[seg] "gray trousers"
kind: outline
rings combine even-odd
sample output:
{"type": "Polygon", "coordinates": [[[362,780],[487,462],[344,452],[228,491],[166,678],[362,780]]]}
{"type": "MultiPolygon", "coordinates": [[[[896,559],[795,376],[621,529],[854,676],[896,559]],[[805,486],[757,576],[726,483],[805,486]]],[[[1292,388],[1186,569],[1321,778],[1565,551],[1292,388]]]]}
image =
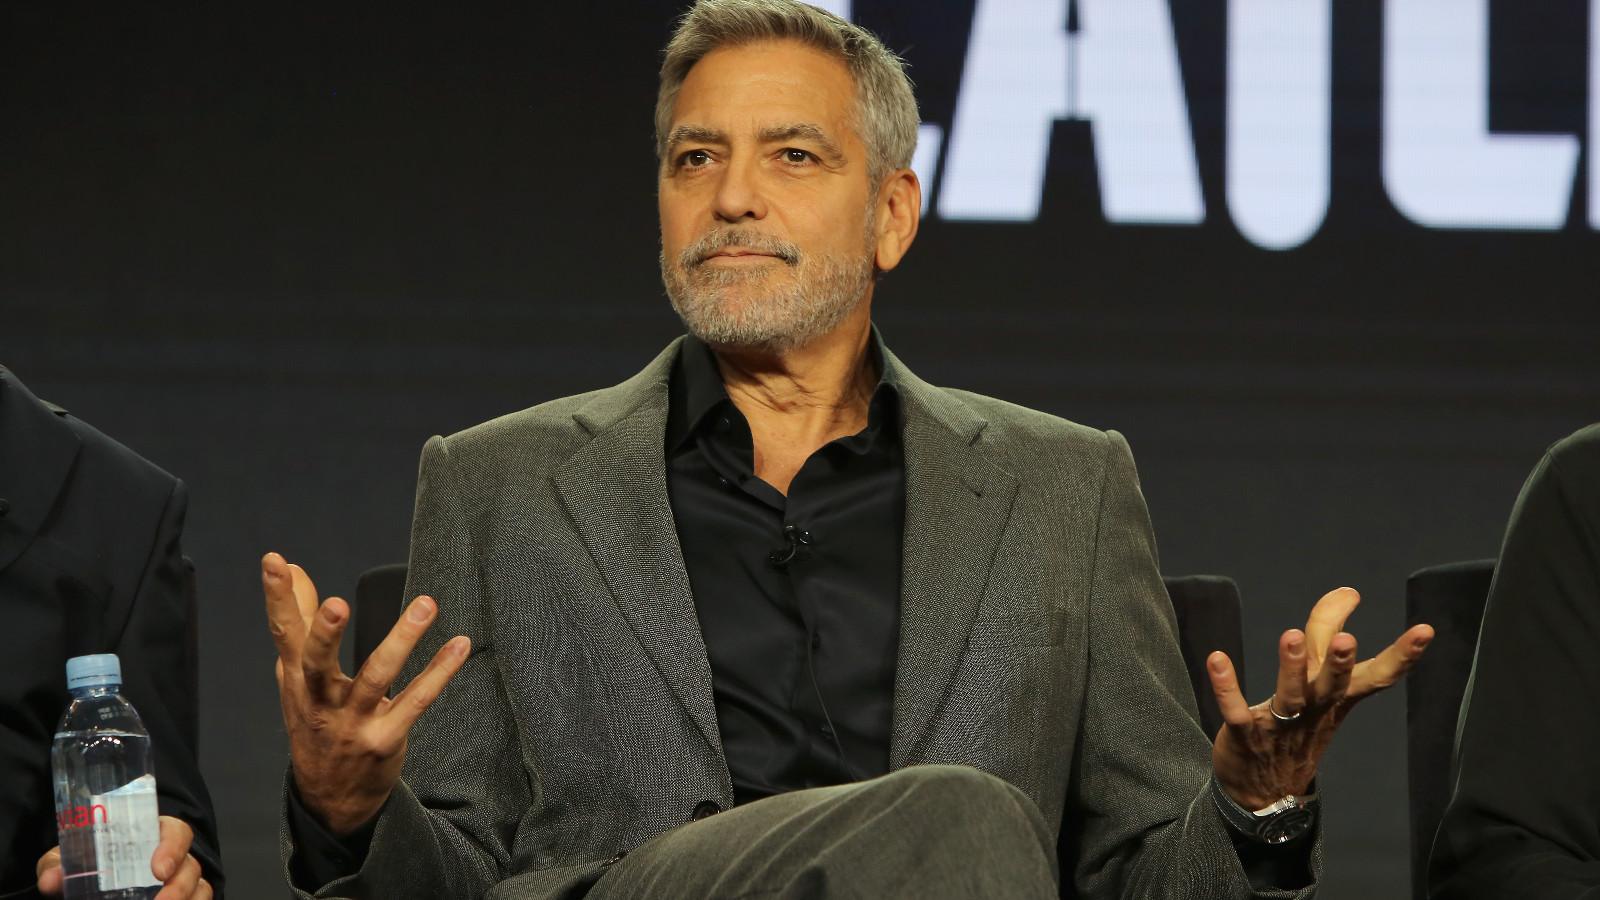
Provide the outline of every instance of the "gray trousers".
{"type": "Polygon", "coordinates": [[[615,864],[588,894],[589,900],[728,900],[735,898],[782,898],[788,900],[915,898],[1007,898],[1052,900],[1058,896],[1057,848],[1038,808],[1019,790],[994,776],[960,766],[915,766],[866,782],[793,792],[760,800],[674,829],[637,848],[615,864]]]}

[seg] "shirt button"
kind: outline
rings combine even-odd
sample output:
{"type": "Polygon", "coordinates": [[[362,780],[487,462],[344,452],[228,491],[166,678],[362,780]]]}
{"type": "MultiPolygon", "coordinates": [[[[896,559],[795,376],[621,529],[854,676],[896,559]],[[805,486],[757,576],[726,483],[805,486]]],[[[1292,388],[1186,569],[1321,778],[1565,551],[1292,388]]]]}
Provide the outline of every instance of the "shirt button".
{"type": "Polygon", "coordinates": [[[834,732],[831,726],[825,723],[819,727],[819,731],[825,736],[832,737],[834,732]]]}
{"type": "Polygon", "coordinates": [[[726,489],[730,489],[733,487],[733,483],[725,477],[720,477],[719,475],[718,481],[721,487],[726,489]]]}
{"type": "Polygon", "coordinates": [[[694,807],[691,816],[691,821],[700,821],[722,812],[720,805],[713,801],[707,800],[699,803],[694,807]]]}
{"type": "Polygon", "coordinates": [[[719,434],[725,435],[731,432],[732,426],[731,420],[726,416],[722,416],[718,421],[716,425],[716,429],[719,434]]]}

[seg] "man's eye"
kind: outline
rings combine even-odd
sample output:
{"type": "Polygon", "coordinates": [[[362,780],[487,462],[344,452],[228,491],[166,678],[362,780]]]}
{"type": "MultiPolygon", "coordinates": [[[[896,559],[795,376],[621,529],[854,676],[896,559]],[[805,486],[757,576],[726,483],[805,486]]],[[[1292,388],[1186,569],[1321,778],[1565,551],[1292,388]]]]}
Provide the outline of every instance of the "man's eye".
{"type": "Polygon", "coordinates": [[[700,150],[687,152],[683,158],[683,163],[688,166],[695,167],[703,166],[711,161],[711,157],[706,151],[700,150]]]}
{"type": "Polygon", "coordinates": [[[793,164],[803,164],[807,162],[811,159],[811,154],[803,150],[795,149],[790,148],[783,151],[783,155],[784,161],[793,164]]]}

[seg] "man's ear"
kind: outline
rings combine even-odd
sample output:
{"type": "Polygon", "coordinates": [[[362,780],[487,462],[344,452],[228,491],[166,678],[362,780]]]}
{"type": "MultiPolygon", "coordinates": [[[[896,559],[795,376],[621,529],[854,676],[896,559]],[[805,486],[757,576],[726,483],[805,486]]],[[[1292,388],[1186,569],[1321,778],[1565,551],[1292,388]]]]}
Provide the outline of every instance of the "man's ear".
{"type": "Polygon", "coordinates": [[[877,237],[875,263],[879,272],[886,272],[896,267],[909,249],[916,236],[920,220],[922,192],[918,178],[910,168],[896,170],[886,176],[880,188],[876,214],[877,237]]]}

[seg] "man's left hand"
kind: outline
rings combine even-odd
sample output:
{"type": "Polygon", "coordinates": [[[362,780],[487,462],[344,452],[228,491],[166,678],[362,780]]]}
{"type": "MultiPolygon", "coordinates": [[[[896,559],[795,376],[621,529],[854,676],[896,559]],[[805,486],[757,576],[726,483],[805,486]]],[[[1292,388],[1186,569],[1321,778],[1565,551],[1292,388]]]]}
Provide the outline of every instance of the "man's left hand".
{"type": "MultiPolygon", "coordinates": [[[[162,815],[160,819],[160,840],[152,859],[152,871],[164,886],[153,900],[211,900],[214,891],[202,876],[200,864],[189,851],[193,838],[193,829],[181,819],[162,815]]],[[[36,868],[38,891],[46,897],[61,897],[64,887],[59,846],[47,852],[38,862],[36,868]]]]}
{"type": "Polygon", "coordinates": [[[1414,626],[1376,657],[1356,664],[1357,641],[1342,629],[1361,599],[1355,589],[1341,588],[1324,595],[1314,607],[1304,631],[1285,631],[1278,644],[1280,665],[1275,695],[1251,707],[1242,695],[1231,661],[1224,652],[1214,652],[1207,660],[1209,674],[1225,723],[1214,740],[1213,766],[1219,784],[1242,808],[1261,809],[1287,796],[1307,794],[1321,758],[1341,722],[1357,702],[1397,683],[1425,650],[1435,633],[1426,623],[1414,626]]]}

